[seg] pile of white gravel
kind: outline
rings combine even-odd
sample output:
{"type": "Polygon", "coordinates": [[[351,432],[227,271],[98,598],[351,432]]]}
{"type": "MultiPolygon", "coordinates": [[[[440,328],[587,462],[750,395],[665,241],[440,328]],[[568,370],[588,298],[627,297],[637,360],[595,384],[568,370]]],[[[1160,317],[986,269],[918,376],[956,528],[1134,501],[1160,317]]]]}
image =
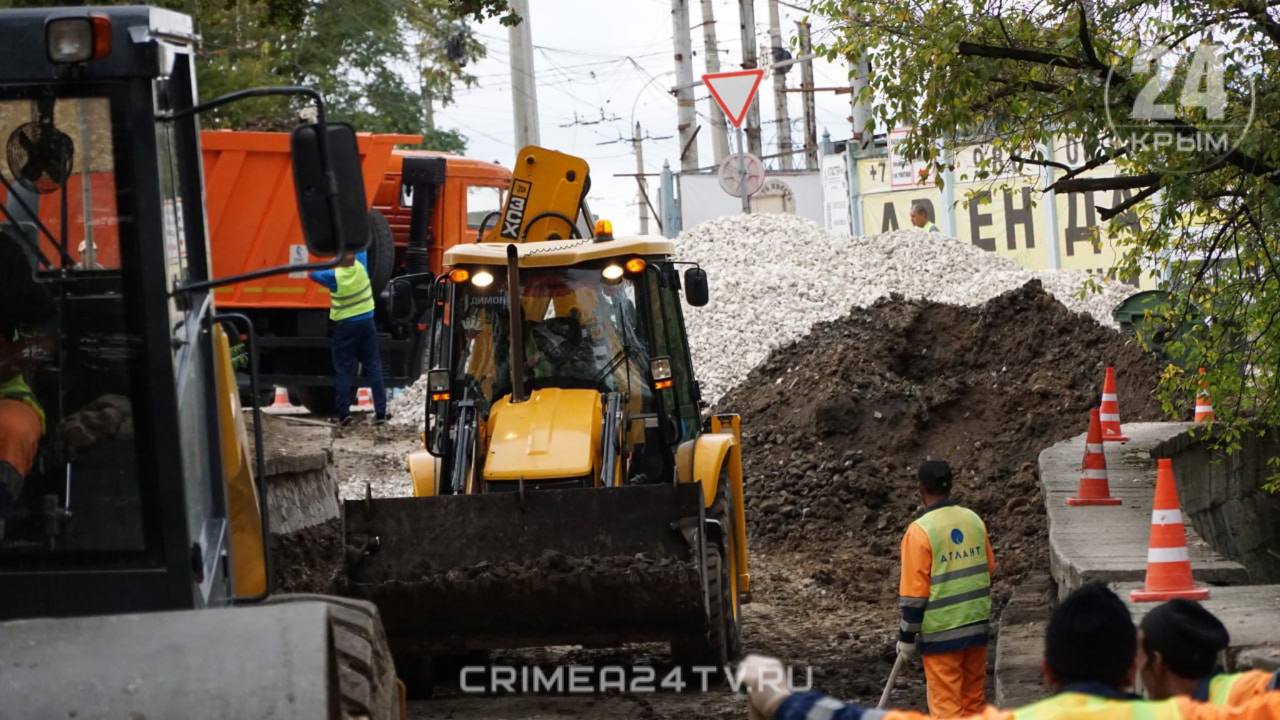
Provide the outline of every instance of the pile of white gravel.
{"type": "Polygon", "coordinates": [[[695,366],[705,399],[714,403],[768,355],[770,350],[806,334],[814,323],[845,316],[854,306],[863,307],[891,294],[958,305],[977,305],[1038,277],[1044,289],[1072,310],[1088,313],[1104,325],[1115,326],[1110,312],[1135,289],[1128,285],[1103,281],[1101,291],[1080,297],[1081,286],[1090,275],[1082,271],[1030,271],[1005,258],[948,237],[913,229],[852,238],[835,236],[809,220],[786,214],[733,215],[708,221],[682,233],[676,241],[680,258],[698,262],[708,271],[712,302],[702,308],[684,309],[695,366]]]}
{"type": "MultiPolygon", "coordinates": [[[[744,378],[774,348],[806,334],[814,323],[834,319],[895,293],[911,299],[926,299],[955,305],[977,305],[1038,277],[1045,289],[1072,310],[1088,313],[1103,325],[1116,326],[1110,312],[1135,289],[1122,283],[1102,281],[1102,291],[1079,295],[1088,274],[1082,271],[1028,271],[1009,259],[944,236],[913,229],[851,238],[832,235],[814,222],[788,214],[733,215],[708,221],[682,233],[676,241],[679,258],[699,262],[709,275],[712,302],[701,308],[684,308],[695,367],[705,399],[713,403],[744,378]]],[[[426,378],[407,388],[392,404],[394,424],[421,426],[426,378]]]]}

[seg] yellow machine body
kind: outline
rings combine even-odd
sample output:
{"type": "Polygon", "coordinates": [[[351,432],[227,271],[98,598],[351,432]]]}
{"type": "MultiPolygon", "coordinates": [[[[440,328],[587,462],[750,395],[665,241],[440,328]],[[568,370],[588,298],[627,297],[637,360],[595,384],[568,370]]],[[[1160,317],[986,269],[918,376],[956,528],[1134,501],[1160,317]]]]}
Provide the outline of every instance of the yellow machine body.
{"type": "Polygon", "coordinates": [[[601,409],[600,393],[591,390],[546,388],[533,391],[526,402],[512,404],[508,395],[496,402],[489,414],[488,449],[484,459],[483,477],[486,482],[503,481],[531,481],[590,477],[593,486],[599,476],[601,409]]]}
{"type": "Polygon", "coordinates": [[[228,504],[232,561],[232,583],[235,594],[240,597],[257,596],[266,591],[267,583],[264,539],[259,498],[255,484],[246,430],[231,359],[229,341],[222,326],[215,326],[213,330],[215,361],[215,377],[218,401],[219,439],[228,504]]]}
{"type": "Polygon", "coordinates": [[[589,187],[589,167],[585,160],[537,146],[526,146],[519,151],[513,170],[511,185],[498,222],[486,235],[485,240],[490,242],[505,243],[567,238],[589,187]]]}

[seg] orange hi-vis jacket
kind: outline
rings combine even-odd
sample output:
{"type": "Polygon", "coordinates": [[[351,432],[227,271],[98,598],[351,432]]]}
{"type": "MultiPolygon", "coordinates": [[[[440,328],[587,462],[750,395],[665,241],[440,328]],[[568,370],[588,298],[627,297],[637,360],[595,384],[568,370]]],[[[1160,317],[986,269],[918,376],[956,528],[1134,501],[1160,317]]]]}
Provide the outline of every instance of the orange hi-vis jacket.
{"type": "MultiPolygon", "coordinates": [[[[1008,711],[988,705],[982,713],[957,720],[1280,720],[1280,692],[1266,692],[1235,706],[1220,706],[1181,696],[1160,701],[1151,701],[1134,698],[1105,697],[1085,692],[1066,691],[1024,707],[1008,711]]],[[[773,713],[772,720],[929,720],[930,716],[916,711],[882,710],[843,703],[820,693],[811,692],[791,695],[773,713]]]]}
{"type": "Polygon", "coordinates": [[[1249,670],[1243,672],[1231,674],[1222,673],[1208,678],[1193,696],[1196,700],[1208,702],[1220,706],[1234,706],[1245,702],[1264,693],[1280,689],[1280,672],[1271,672],[1260,670],[1249,670]]]}
{"type": "Polygon", "coordinates": [[[988,643],[989,598],[985,606],[966,609],[958,604],[972,598],[979,602],[984,591],[989,591],[990,575],[995,571],[995,560],[985,525],[975,514],[946,500],[925,508],[918,519],[909,526],[901,542],[901,568],[899,588],[901,615],[899,641],[913,644],[919,635],[921,653],[927,654],[952,651],[988,643]],[[953,556],[966,555],[962,560],[945,563],[946,557],[935,558],[935,548],[928,529],[936,525],[937,552],[953,556]],[[929,617],[930,609],[946,615],[931,623],[929,617]],[[944,515],[948,518],[941,526],[931,520],[944,515]],[[979,557],[972,556],[985,553],[985,569],[979,557]]]}

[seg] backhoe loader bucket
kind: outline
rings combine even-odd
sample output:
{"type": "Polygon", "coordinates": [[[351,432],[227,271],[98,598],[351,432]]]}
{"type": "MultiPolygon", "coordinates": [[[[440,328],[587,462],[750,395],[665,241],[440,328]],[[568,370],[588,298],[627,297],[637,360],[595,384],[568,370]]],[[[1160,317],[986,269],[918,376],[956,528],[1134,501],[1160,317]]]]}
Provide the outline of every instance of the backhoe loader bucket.
{"type": "Polygon", "coordinates": [[[394,498],[346,502],[349,593],[377,604],[394,652],[441,652],[559,644],[609,645],[624,642],[696,636],[706,630],[707,605],[701,557],[702,498],[699,486],[663,484],[594,489],[545,490],[420,498],[394,498]]]}

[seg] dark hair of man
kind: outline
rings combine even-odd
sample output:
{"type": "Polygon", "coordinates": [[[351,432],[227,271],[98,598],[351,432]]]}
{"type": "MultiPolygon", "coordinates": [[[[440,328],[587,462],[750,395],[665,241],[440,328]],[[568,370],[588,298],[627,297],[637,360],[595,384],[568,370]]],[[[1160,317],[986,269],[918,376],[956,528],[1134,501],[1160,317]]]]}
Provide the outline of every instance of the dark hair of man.
{"type": "Polygon", "coordinates": [[[1136,654],[1136,631],[1129,611],[1124,602],[1102,583],[1095,582],[1087,584],[1073,592],[1054,609],[1046,631],[1045,660],[1056,681],[1063,686],[1075,683],[1100,682],[1120,691],[1126,682],[1136,654]]]}
{"type": "Polygon", "coordinates": [[[945,461],[937,460],[930,460],[923,463],[918,470],[918,479],[922,488],[931,496],[948,496],[951,491],[953,478],[951,468],[945,461]]]}
{"type": "Polygon", "coordinates": [[[1190,679],[1200,679],[1212,675],[1217,665],[1217,654],[1229,645],[1230,635],[1221,621],[1197,602],[1184,599],[1174,599],[1149,611],[1141,622],[1144,649],[1149,655],[1158,652],[1168,668],[1178,675],[1190,679]]]}

